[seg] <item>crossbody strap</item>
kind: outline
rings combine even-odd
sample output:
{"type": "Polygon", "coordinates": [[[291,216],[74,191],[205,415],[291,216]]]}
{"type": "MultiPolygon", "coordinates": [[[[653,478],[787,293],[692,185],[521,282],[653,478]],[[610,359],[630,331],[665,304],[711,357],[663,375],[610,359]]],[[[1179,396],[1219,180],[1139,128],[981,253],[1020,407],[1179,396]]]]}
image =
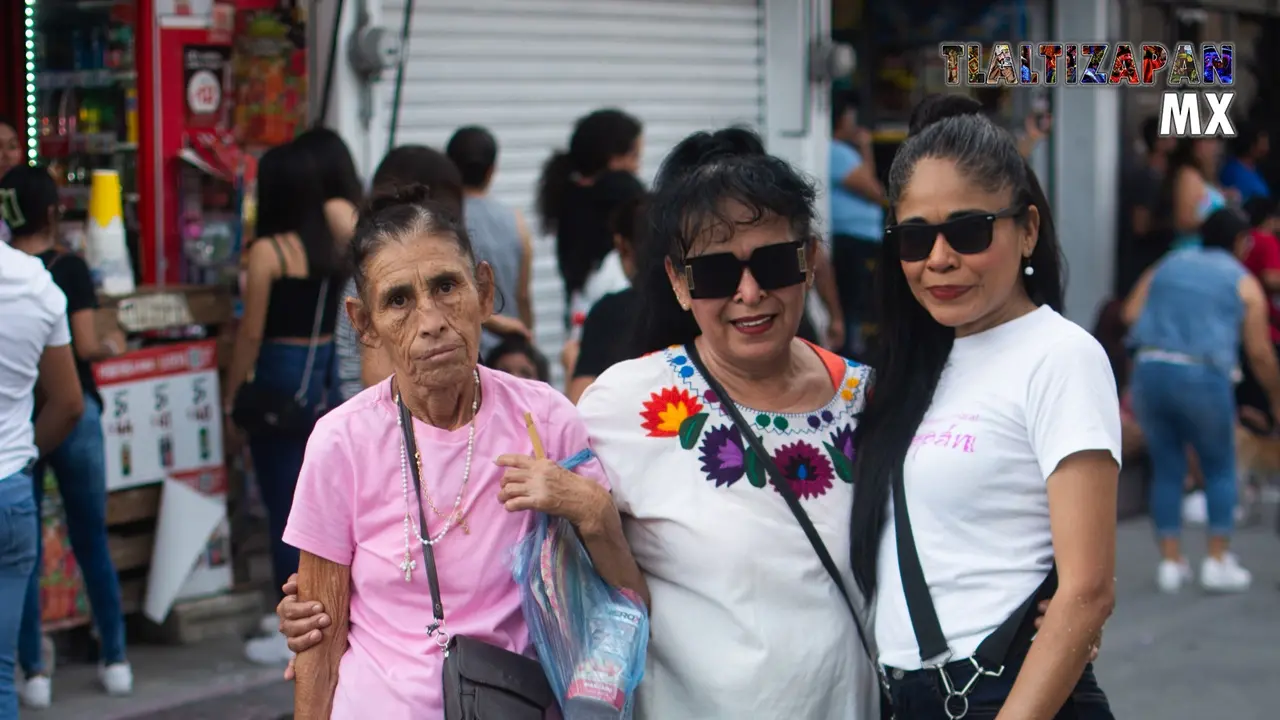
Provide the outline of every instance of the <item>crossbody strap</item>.
{"type": "MultiPolygon", "coordinates": [[[[310,384],[322,321],[325,304],[328,298],[328,290],[330,278],[326,276],[321,282],[313,320],[313,327],[308,347],[308,352],[304,367],[302,384],[295,395],[295,399],[300,405],[304,402],[310,384]]],[[[332,363],[332,353],[329,361],[332,363]]],[[[326,378],[331,374],[326,373],[326,378]]]]}
{"type": "MultiPolygon", "coordinates": [[[[935,609],[914,540],[906,499],[903,470],[899,468],[894,474],[892,481],[895,531],[899,569],[905,598],[923,667],[934,667],[944,665],[952,660],[951,653],[935,609]]],[[[981,642],[971,658],[979,664],[981,669],[997,674],[1001,673],[1020,635],[1029,643],[1031,634],[1025,631],[1027,621],[1039,601],[1052,595],[1058,583],[1055,564],[1043,583],[1017,610],[981,642]]]]}
{"type": "MultiPolygon", "coordinates": [[[[419,514],[419,533],[428,533],[421,494],[421,481],[418,464],[415,460],[417,453],[415,434],[413,430],[412,417],[398,392],[397,401],[407,461],[416,495],[419,514]]],[[[434,636],[436,630],[444,623],[444,613],[438,579],[437,569],[432,546],[418,539],[423,551],[425,568],[429,585],[434,618],[433,623],[427,630],[434,636]]]]}
{"type": "Polygon", "coordinates": [[[769,476],[772,483],[784,500],[812,546],[821,563],[840,593],[853,618],[861,644],[874,665],[878,659],[862,623],[863,614],[859,611],[822,539],[789,483],[723,387],[706,368],[694,343],[690,342],[685,347],[687,355],[700,375],[719,399],[719,405],[730,417],[769,476]]]}

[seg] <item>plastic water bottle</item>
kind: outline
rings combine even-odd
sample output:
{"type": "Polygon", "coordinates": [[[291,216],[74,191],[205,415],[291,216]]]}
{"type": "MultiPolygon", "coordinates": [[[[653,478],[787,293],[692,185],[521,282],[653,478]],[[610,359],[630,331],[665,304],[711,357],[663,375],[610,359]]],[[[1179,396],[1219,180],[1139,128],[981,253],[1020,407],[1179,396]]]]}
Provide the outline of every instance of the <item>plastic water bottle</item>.
{"type": "Polygon", "coordinates": [[[623,717],[627,702],[627,679],[635,671],[628,666],[634,661],[642,615],[632,608],[624,605],[610,603],[601,605],[589,620],[591,639],[588,657],[576,667],[567,691],[564,710],[565,720],[617,720],[623,717]]]}

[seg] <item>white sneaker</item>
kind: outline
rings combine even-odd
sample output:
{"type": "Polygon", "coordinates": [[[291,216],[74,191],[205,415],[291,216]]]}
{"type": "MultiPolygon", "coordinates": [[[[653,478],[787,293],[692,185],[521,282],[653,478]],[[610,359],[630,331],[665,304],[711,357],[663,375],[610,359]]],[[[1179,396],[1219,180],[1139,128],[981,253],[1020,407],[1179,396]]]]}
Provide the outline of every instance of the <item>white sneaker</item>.
{"type": "Polygon", "coordinates": [[[293,655],[288,647],[286,638],[278,633],[272,635],[248,640],[245,645],[245,656],[252,662],[263,665],[285,665],[293,655]]]}
{"type": "Polygon", "coordinates": [[[1165,593],[1177,593],[1183,584],[1192,581],[1192,572],[1188,562],[1183,559],[1179,561],[1163,560],[1159,564],[1157,575],[1157,583],[1160,590],[1165,593]]]}
{"type": "Polygon", "coordinates": [[[108,695],[115,696],[121,696],[130,695],[133,690],[133,678],[131,666],[126,662],[120,662],[99,667],[99,678],[108,695]]]}
{"type": "Polygon", "coordinates": [[[1203,490],[1197,490],[1185,496],[1182,505],[1183,523],[1190,525],[1205,525],[1208,519],[1207,499],[1203,490]]]}
{"type": "Polygon", "coordinates": [[[1201,584],[1206,591],[1224,593],[1243,592],[1249,589],[1252,579],[1251,573],[1239,565],[1235,556],[1229,553],[1220,560],[1210,557],[1205,559],[1201,567],[1200,578],[1201,584]]]}
{"type": "Polygon", "coordinates": [[[269,636],[279,634],[280,630],[280,618],[275,614],[270,614],[262,617],[259,622],[258,627],[260,632],[264,635],[269,636]]]}
{"type": "Polygon", "coordinates": [[[22,704],[29,708],[36,709],[43,709],[51,707],[51,678],[44,675],[29,677],[22,683],[19,693],[22,704]]]}

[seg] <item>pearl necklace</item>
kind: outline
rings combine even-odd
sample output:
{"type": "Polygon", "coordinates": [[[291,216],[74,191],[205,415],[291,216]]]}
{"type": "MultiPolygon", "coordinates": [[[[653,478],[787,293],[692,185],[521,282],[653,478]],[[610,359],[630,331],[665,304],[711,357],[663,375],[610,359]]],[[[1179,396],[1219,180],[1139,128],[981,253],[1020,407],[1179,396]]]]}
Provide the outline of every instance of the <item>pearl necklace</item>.
{"type": "MultiPolygon", "coordinates": [[[[473,371],[473,389],[472,416],[469,428],[463,480],[451,512],[448,514],[444,527],[435,536],[423,537],[421,533],[427,529],[418,527],[412,516],[412,505],[409,495],[409,453],[403,438],[403,421],[397,412],[397,424],[402,428],[400,448],[401,462],[402,492],[406,510],[403,522],[405,546],[403,558],[399,568],[404,574],[405,582],[411,581],[411,571],[416,568],[416,562],[413,558],[411,536],[427,546],[433,546],[441,541],[461,519],[462,513],[460,508],[470,477],[476,430],[476,420],[479,398],[479,380],[478,371],[473,371]]],[[[424,482],[421,476],[421,465],[419,464],[419,489],[425,494],[424,482]]],[[[413,431],[411,426],[408,431],[413,431]]]]}

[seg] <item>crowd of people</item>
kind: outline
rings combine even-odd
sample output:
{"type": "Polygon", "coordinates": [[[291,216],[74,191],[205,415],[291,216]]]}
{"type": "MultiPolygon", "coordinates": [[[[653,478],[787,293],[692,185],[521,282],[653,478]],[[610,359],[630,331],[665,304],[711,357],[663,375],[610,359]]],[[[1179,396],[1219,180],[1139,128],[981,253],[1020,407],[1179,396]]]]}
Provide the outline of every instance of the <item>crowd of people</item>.
{"type": "MultiPolygon", "coordinates": [[[[222,390],[228,443],[247,447],[268,519],[273,571],[283,598],[245,653],[263,663],[289,662],[299,717],[441,717],[446,700],[443,647],[458,635],[517,654],[532,650],[507,556],[539,511],[569,520],[605,582],[634,593],[650,608],[651,635],[637,718],[800,718],[1113,717],[1090,666],[1114,602],[1115,525],[1121,460],[1141,441],[1153,465],[1151,508],[1163,556],[1156,583],[1172,593],[1191,576],[1178,539],[1187,477],[1204,487],[1211,539],[1199,580],[1210,591],[1242,591],[1251,579],[1228,550],[1235,517],[1237,392],[1261,434],[1280,416],[1280,374],[1270,293],[1280,290],[1280,244],[1268,188],[1253,169],[1266,138],[1255,134],[1220,171],[1213,140],[1164,147],[1153,138],[1146,176],[1160,191],[1135,203],[1124,222],[1148,254],[1113,307],[1121,350],[1062,317],[1064,270],[1051,207],[1026,158],[1037,136],[1015,137],[967,97],[925,99],[886,174],[877,171],[871,140],[847,96],[833,102],[829,199],[745,128],[693,133],[667,155],[650,189],[638,179],[644,125],[622,110],[602,109],[577,120],[566,150],[550,157],[537,187],[536,226],[554,238],[566,300],[565,391],[551,387],[549,361],[533,344],[531,222],[488,192],[500,167],[498,140],[482,126],[460,127],[442,150],[414,144],[392,148],[365,187],[340,136],[319,127],[265,153],[258,164],[255,238],[242,255],[243,312],[222,390]],[[829,325],[820,336],[806,311],[810,290],[827,306],[829,325]],[[830,244],[817,232],[819,213],[831,219],[830,244]],[[1241,357],[1251,372],[1236,390],[1241,357]]],[[[0,185],[10,244],[0,244],[0,312],[21,319],[1,326],[0,423],[0,720],[52,701],[39,653],[37,498],[47,461],[77,522],[70,537],[90,589],[107,692],[128,693],[132,685],[103,515],[100,408],[87,363],[123,351],[124,338],[98,335],[91,322],[95,294],[84,261],[56,247],[57,193],[44,168],[13,162],[0,185]]]]}

